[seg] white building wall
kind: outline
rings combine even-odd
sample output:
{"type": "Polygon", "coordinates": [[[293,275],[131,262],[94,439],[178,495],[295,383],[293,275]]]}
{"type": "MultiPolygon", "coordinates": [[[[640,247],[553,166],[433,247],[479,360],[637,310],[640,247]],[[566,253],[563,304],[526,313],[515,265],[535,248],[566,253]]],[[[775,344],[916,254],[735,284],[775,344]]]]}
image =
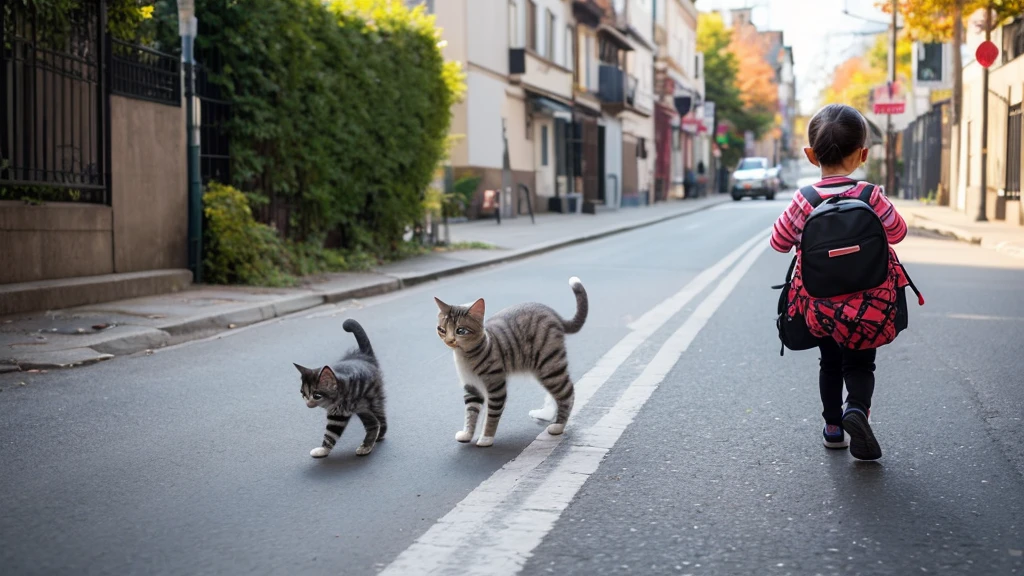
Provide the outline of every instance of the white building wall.
{"type": "Polygon", "coordinates": [[[506,84],[484,72],[470,69],[467,74],[467,92],[466,96],[468,165],[486,168],[502,168],[503,162],[502,120],[506,96],[506,84]]]}
{"type": "MultiPolygon", "coordinates": [[[[471,64],[479,66],[501,75],[508,75],[508,51],[509,45],[508,4],[507,0],[465,0],[466,30],[468,41],[468,59],[471,64]]],[[[444,2],[452,2],[456,0],[440,0],[444,2]]]]}

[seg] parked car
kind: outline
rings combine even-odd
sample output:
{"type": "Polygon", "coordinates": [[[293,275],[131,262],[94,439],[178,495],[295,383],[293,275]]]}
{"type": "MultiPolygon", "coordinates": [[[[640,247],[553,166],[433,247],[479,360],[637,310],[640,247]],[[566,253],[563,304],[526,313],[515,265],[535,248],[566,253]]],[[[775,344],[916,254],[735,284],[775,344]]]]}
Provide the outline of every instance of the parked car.
{"type": "Polygon", "coordinates": [[[732,176],[731,194],[734,201],[738,201],[745,197],[764,197],[769,200],[774,199],[776,190],[772,188],[770,180],[768,159],[763,157],[748,157],[742,159],[734,172],[732,176]]]}
{"type": "Polygon", "coordinates": [[[771,192],[771,194],[777,193],[781,187],[781,166],[775,166],[767,169],[767,186],[771,192]]]}

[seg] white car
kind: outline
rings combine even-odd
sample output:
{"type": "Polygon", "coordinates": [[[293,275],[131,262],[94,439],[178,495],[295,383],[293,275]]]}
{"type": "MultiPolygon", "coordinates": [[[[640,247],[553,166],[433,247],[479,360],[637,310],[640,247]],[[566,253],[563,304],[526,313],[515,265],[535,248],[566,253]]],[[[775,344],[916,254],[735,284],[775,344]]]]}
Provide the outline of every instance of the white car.
{"type": "Polygon", "coordinates": [[[773,177],[769,171],[769,162],[767,158],[761,157],[749,157],[741,160],[732,176],[731,194],[734,201],[738,201],[745,197],[764,197],[769,200],[775,199],[776,187],[772,184],[773,177]]]}

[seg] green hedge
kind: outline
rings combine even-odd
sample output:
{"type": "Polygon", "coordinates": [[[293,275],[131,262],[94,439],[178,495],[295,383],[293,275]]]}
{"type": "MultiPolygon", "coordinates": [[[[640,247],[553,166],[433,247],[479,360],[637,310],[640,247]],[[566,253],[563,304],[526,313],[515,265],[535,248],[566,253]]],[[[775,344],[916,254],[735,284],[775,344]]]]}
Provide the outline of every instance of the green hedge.
{"type": "Polygon", "coordinates": [[[399,0],[337,0],[325,4],[317,0],[197,0],[203,33],[198,37],[199,53],[218,51],[224,71],[213,79],[222,85],[233,106],[229,132],[234,185],[247,192],[259,216],[279,223],[280,233],[289,241],[319,243],[331,236],[336,247],[348,250],[366,250],[386,259],[401,251],[403,231],[423,216],[423,195],[443,154],[450,121],[450,109],[464,90],[462,74],[457,64],[444,62],[433,18],[419,9],[411,11],[399,0]]]}

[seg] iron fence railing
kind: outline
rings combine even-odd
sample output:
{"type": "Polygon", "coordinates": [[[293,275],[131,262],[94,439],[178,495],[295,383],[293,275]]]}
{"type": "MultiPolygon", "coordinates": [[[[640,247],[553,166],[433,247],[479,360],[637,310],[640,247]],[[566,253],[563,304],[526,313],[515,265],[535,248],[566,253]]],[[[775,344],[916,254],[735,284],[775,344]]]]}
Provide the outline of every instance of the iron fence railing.
{"type": "Polygon", "coordinates": [[[1010,107],[1007,118],[1006,159],[1005,182],[1004,187],[1006,199],[1019,200],[1021,191],[1021,157],[1022,135],[1022,107],[1020,103],[1010,107]]]}
{"type": "Polygon", "coordinates": [[[0,0],[0,163],[0,199],[33,199],[53,201],[109,202],[107,183],[109,148],[107,136],[107,103],[104,68],[104,14],[100,0],[81,0],[57,22],[51,14],[34,5],[10,0],[0,0]]]}
{"type": "Polygon", "coordinates": [[[111,93],[144,100],[148,100],[179,107],[181,106],[181,65],[180,58],[154,50],[120,41],[111,38],[110,57],[110,75],[111,93]]]}

